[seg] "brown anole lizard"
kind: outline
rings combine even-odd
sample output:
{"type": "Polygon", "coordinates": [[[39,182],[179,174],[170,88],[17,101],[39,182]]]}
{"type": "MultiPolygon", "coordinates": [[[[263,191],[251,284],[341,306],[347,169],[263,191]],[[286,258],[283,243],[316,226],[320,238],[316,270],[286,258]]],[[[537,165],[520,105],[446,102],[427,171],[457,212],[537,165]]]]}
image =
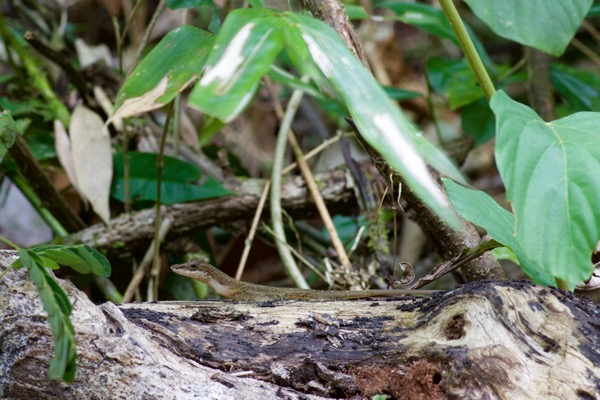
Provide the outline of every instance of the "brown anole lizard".
{"type": "Polygon", "coordinates": [[[231,277],[209,264],[194,260],[186,263],[171,266],[171,270],[176,273],[202,282],[214,289],[219,295],[234,300],[254,302],[262,302],[278,300],[347,300],[374,297],[386,297],[406,295],[426,296],[439,291],[429,290],[367,290],[359,291],[337,290],[319,290],[273,287],[249,283],[237,280],[231,277]]]}

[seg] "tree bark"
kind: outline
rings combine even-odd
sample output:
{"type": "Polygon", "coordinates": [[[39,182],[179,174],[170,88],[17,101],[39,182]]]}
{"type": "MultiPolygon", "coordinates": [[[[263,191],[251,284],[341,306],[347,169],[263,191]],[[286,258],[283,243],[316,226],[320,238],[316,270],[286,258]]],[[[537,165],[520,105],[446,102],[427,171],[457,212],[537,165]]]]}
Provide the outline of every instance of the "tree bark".
{"type": "MultiPolygon", "coordinates": [[[[72,318],[78,345],[77,377],[71,385],[47,379],[47,370],[53,351],[45,314],[26,270],[10,271],[0,283],[0,397],[13,399],[46,398],[79,398],[181,399],[370,398],[377,394],[387,394],[392,398],[412,399],[551,398],[558,399],[595,398],[600,386],[600,321],[595,304],[572,294],[523,282],[477,282],[425,298],[402,298],[356,301],[318,302],[237,303],[229,301],[170,302],[130,304],[119,306],[109,303],[95,306],[69,282],[58,280],[74,305],[72,318]]],[[[0,252],[0,274],[16,256],[14,252],[0,252]]]]}

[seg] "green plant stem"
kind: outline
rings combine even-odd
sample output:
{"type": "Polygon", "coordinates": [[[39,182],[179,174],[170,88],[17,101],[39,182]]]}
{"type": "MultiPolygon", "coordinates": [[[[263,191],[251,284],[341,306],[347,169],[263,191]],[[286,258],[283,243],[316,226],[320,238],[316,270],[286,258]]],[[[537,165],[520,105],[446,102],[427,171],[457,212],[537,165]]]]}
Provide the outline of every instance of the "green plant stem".
{"type": "Polygon", "coordinates": [[[109,279],[105,277],[102,277],[94,275],[93,278],[96,285],[102,292],[106,300],[110,301],[116,304],[121,304],[123,298],[121,294],[114,283],[109,279]]]}
{"type": "Polygon", "coordinates": [[[68,235],[68,231],[63,226],[46,207],[43,207],[40,199],[24,179],[17,173],[9,173],[9,177],[11,180],[28,200],[37,211],[44,221],[48,224],[51,229],[57,236],[64,237],[68,235]]]}
{"type": "Polygon", "coordinates": [[[154,241],[155,243],[153,259],[153,267],[151,271],[151,279],[154,299],[157,299],[158,293],[158,281],[160,266],[160,261],[159,257],[160,253],[160,249],[161,205],[161,193],[162,179],[164,167],[164,151],[171,118],[173,111],[174,103],[173,101],[169,103],[167,111],[161,139],[157,161],[157,184],[156,207],[154,223],[154,241]]]}
{"type": "Polygon", "coordinates": [[[483,90],[487,100],[490,101],[491,97],[495,93],[495,89],[490,77],[485,68],[482,62],[455,6],[452,0],[439,0],[442,9],[453,30],[466,57],[479,83],[483,90]]]}
{"type": "Polygon", "coordinates": [[[131,213],[132,208],[131,204],[130,187],[130,168],[129,157],[128,153],[129,139],[129,135],[126,126],[123,132],[123,154],[124,188],[124,209],[127,214],[131,213]]]}
{"type": "Polygon", "coordinates": [[[61,121],[64,126],[69,126],[70,118],[69,112],[65,105],[57,98],[51,86],[40,68],[36,64],[31,52],[25,43],[22,38],[18,38],[7,26],[1,14],[0,15],[0,34],[4,39],[5,43],[17,53],[22,64],[27,72],[30,85],[44,98],[55,117],[61,121]]]}
{"type": "Polygon", "coordinates": [[[297,265],[289,249],[286,245],[285,235],[282,218],[281,198],[280,196],[282,177],[283,160],[285,155],[285,151],[292,122],[304,92],[301,90],[295,90],[292,95],[280,126],[274,154],[273,167],[271,178],[271,193],[270,197],[271,217],[274,233],[276,238],[275,243],[285,268],[289,276],[299,288],[309,288],[308,284],[299,270],[297,265]]]}
{"type": "Polygon", "coordinates": [[[16,250],[20,249],[19,248],[19,246],[10,240],[2,236],[0,236],[0,242],[3,242],[16,250]]]}

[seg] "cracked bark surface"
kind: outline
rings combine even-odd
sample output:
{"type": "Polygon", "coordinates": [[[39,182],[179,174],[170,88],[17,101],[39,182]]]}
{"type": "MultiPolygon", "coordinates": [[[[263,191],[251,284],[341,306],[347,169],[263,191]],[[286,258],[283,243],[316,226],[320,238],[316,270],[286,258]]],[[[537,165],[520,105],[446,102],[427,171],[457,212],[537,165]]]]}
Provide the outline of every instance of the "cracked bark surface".
{"type": "MultiPolygon", "coordinates": [[[[206,399],[279,398],[369,398],[375,394],[388,393],[393,398],[413,399],[550,398],[595,398],[600,388],[600,319],[595,304],[572,294],[523,282],[476,282],[426,298],[396,298],[373,301],[238,303],[226,301],[165,302],[116,306],[110,303],[95,306],[69,282],[59,281],[74,305],[73,319],[78,345],[78,369],[75,381],[72,385],[50,381],[46,375],[53,348],[45,314],[25,270],[9,272],[0,282],[0,398],[119,398],[145,399],[200,398],[206,399]]],[[[0,273],[15,256],[15,252],[0,252],[0,273]]]]}

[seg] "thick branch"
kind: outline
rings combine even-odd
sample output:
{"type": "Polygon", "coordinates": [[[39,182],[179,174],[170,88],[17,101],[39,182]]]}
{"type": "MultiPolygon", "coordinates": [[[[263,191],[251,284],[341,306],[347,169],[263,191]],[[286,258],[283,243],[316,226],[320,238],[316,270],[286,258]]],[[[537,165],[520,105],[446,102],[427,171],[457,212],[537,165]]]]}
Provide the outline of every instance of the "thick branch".
{"type": "MultiPolygon", "coordinates": [[[[234,196],[201,202],[164,206],[162,212],[163,217],[174,221],[167,238],[169,240],[184,236],[199,229],[243,220],[250,221],[258,204],[264,181],[260,180],[247,180],[238,187],[234,196]]],[[[65,239],[65,243],[73,244],[78,243],[87,244],[99,250],[126,252],[143,245],[147,245],[152,238],[153,233],[154,209],[148,209],[129,215],[125,214],[113,219],[108,227],[102,224],[92,226],[65,239]]],[[[346,177],[347,172],[343,168],[315,175],[323,196],[331,211],[350,213],[357,210],[352,181],[346,177]]],[[[282,186],[282,205],[289,214],[304,217],[316,212],[306,189],[305,182],[297,176],[282,186]]]]}
{"type": "Polygon", "coordinates": [[[529,56],[529,92],[530,102],[541,117],[546,121],[551,121],[556,119],[554,96],[553,87],[551,80],[550,69],[551,56],[533,48],[528,48],[529,56]]]}

